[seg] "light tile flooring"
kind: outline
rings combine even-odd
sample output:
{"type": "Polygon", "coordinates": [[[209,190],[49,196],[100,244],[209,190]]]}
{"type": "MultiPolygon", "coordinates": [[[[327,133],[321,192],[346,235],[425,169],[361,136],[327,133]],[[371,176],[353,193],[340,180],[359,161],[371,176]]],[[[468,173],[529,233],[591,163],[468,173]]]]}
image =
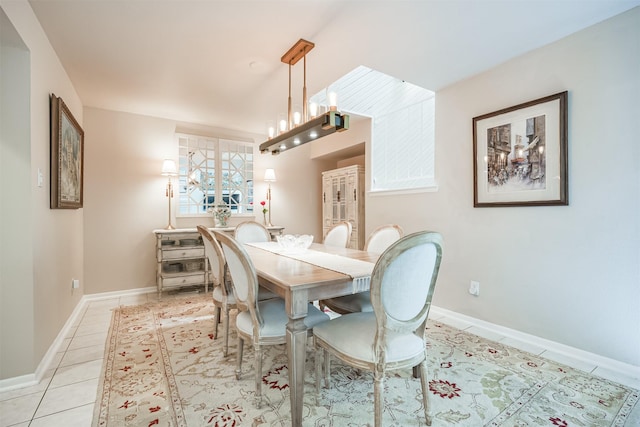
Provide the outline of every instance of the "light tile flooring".
{"type": "MultiPolygon", "coordinates": [[[[78,324],[73,326],[54,362],[52,368],[38,385],[0,393],[0,427],[10,426],[29,427],[76,427],[91,426],[94,404],[97,394],[98,380],[101,370],[105,345],[113,308],[123,305],[134,305],[157,299],[156,293],[114,298],[90,302],[79,318],[78,324]]],[[[640,388],[640,380],[617,374],[587,363],[569,359],[565,356],[548,351],[544,349],[498,335],[491,331],[446,317],[431,316],[433,319],[484,337],[496,341],[581,369],[635,388],[640,388]]],[[[185,295],[184,293],[164,294],[162,299],[185,295]]]]}

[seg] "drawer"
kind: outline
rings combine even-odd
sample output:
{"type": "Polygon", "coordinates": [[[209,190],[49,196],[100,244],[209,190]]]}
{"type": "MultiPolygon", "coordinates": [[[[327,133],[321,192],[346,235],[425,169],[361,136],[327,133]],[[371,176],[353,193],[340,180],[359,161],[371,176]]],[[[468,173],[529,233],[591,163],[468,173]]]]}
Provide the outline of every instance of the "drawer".
{"type": "Polygon", "coordinates": [[[203,272],[202,274],[198,274],[186,276],[182,276],[169,278],[165,278],[161,279],[162,281],[163,287],[181,286],[186,285],[200,284],[204,283],[205,279],[205,275],[203,272]]]}
{"type": "Polygon", "coordinates": [[[204,257],[205,254],[204,247],[200,247],[196,248],[192,248],[188,249],[184,248],[176,249],[164,249],[160,251],[161,260],[171,260],[180,259],[193,258],[204,257]]]}

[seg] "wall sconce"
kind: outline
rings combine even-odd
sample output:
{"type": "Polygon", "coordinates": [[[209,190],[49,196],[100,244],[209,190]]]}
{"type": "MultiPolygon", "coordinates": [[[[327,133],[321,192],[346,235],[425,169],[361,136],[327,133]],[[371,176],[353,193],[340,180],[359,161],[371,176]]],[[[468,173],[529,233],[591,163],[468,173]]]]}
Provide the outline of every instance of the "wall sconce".
{"type": "Polygon", "coordinates": [[[266,198],[268,202],[268,219],[267,226],[272,226],[271,219],[271,182],[276,182],[276,177],[274,169],[266,169],[264,176],[264,181],[268,183],[268,189],[266,198]]]}
{"type": "Polygon", "coordinates": [[[168,199],[168,226],[164,229],[171,230],[176,228],[171,224],[171,200],[173,197],[173,190],[171,178],[173,176],[177,176],[177,170],[175,161],[170,159],[165,159],[163,162],[161,176],[167,176],[168,180],[166,188],[166,196],[168,199]]]}

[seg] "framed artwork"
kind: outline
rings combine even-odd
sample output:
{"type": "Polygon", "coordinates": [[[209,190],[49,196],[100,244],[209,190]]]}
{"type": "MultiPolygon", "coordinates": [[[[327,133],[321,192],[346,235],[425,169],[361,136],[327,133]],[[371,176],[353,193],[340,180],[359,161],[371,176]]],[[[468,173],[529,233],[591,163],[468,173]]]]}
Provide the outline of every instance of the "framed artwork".
{"type": "Polygon", "coordinates": [[[473,118],[474,207],[530,206],[553,205],[568,205],[567,148],[567,107],[568,91],[559,93],[473,118]]]}
{"type": "Polygon", "coordinates": [[[84,132],[62,99],[51,93],[50,100],[51,119],[50,124],[51,145],[50,149],[51,165],[50,179],[51,183],[50,204],[50,209],[77,209],[83,207],[83,176],[84,132]]]}

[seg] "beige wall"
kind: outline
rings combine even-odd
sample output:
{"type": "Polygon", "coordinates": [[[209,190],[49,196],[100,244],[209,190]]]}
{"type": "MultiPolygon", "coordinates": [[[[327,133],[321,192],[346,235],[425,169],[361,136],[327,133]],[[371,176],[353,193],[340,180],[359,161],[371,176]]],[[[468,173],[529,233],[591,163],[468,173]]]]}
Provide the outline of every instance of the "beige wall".
{"type": "Polygon", "coordinates": [[[482,74],[438,92],[436,96],[436,176],[440,190],[432,193],[367,198],[367,228],[391,221],[400,223],[408,232],[429,228],[443,233],[445,244],[442,266],[434,299],[437,306],[634,365],[640,366],[640,250],[640,146],[637,141],[637,123],[640,116],[640,7],[511,61],[482,74]],[[565,90],[569,92],[569,207],[473,208],[472,143],[472,117],[565,90]],[[474,297],[467,292],[470,280],[480,281],[480,296],[474,297]]]}
{"type": "MultiPolygon", "coordinates": [[[[261,142],[260,136],[157,118],[85,107],[85,129],[87,136],[85,187],[85,232],[84,246],[85,254],[86,294],[127,290],[155,286],[155,258],[153,229],[164,228],[168,221],[168,203],[165,197],[166,178],[160,175],[162,160],[167,157],[177,160],[178,152],[174,135],[176,131],[256,140],[256,145],[261,142]]],[[[256,146],[255,168],[255,201],[266,200],[267,185],[262,180],[265,168],[275,168],[277,181],[272,184],[272,222],[277,225],[284,225],[286,233],[312,233],[321,236],[320,203],[320,172],[329,166],[323,161],[309,161],[310,146],[303,146],[277,156],[259,154],[256,146]]],[[[173,224],[178,227],[194,227],[199,224],[213,225],[212,216],[201,218],[173,218],[173,224]]],[[[231,225],[241,220],[232,218],[231,225]]]]}
{"type": "MultiPolygon", "coordinates": [[[[28,174],[13,176],[9,182],[26,181],[15,185],[23,186],[26,191],[12,196],[2,204],[3,215],[13,209],[19,215],[14,220],[1,222],[3,238],[1,258],[11,259],[11,253],[22,253],[28,247],[27,257],[19,266],[13,265],[11,274],[1,276],[0,289],[2,293],[2,324],[10,327],[13,333],[2,333],[0,340],[3,356],[0,365],[0,379],[33,373],[59,333],[82,296],[82,290],[71,291],[71,281],[74,277],[83,283],[83,263],[82,232],[83,210],[49,210],[49,94],[54,93],[63,99],[79,123],[83,123],[81,102],[28,3],[0,0],[1,7],[29,51],[28,92],[16,95],[15,106],[28,105],[27,116],[22,118],[29,131],[20,135],[29,137],[23,144],[30,144],[30,151],[21,161],[27,165],[28,174]],[[42,171],[44,179],[42,188],[37,186],[37,169],[42,171]],[[19,236],[15,236],[14,230],[20,230],[19,236]],[[15,287],[23,288],[19,294],[15,287]],[[5,236],[11,239],[8,245],[5,236]]],[[[3,74],[15,64],[9,62],[2,64],[3,74]]],[[[3,151],[10,144],[3,139],[3,151]]],[[[3,91],[3,104],[8,93],[3,91]]],[[[21,85],[19,81],[7,83],[21,85]]]]}

